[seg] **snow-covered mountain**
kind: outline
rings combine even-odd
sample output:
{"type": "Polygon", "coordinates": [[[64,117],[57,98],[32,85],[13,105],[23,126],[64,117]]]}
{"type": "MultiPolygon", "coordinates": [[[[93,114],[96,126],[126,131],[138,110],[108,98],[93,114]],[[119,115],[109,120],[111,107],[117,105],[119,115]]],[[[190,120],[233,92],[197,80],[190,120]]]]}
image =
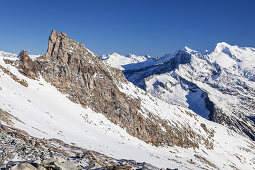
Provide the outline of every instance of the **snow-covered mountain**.
{"type": "MultiPolygon", "coordinates": [[[[207,117],[213,113],[210,107],[216,107],[211,104],[226,95],[212,95],[210,90],[215,89],[204,82],[195,80],[201,77],[199,69],[196,79],[188,79],[189,68],[194,69],[191,64],[198,65],[210,73],[222,67],[215,64],[211,65],[203,56],[196,52],[179,51],[173,55],[167,55],[162,58],[136,57],[129,57],[131,64],[148,62],[149,64],[136,70],[131,69],[124,71],[128,79],[137,85],[146,89],[152,85],[155,90],[152,95],[137,87],[125,79],[121,71],[110,67],[104,64],[99,57],[89,50],[82,44],[68,38],[66,34],[53,31],[50,38],[47,52],[44,56],[36,57],[32,60],[25,50],[18,55],[2,52],[0,54],[0,115],[0,123],[12,129],[19,129],[36,138],[45,139],[58,139],[72,146],[95,151],[102,153],[117,160],[123,159],[134,160],[140,162],[147,162],[160,168],[164,167],[184,169],[252,169],[255,165],[254,158],[255,154],[254,150],[255,144],[252,140],[220,124],[210,121],[198,115],[193,111],[204,113],[203,117],[207,117]],[[189,107],[185,101],[178,99],[175,104],[166,100],[164,101],[152,96],[158,94],[157,89],[166,91],[175,90],[175,95],[166,96],[168,100],[179,95],[183,98],[188,95],[193,104],[199,106],[197,110],[189,107]],[[144,78],[140,82],[135,78],[144,78]],[[209,91],[202,88],[208,86],[209,91]],[[200,95],[202,99],[194,97],[200,95]],[[157,79],[156,84],[152,79],[157,79]],[[160,80],[157,76],[163,76],[160,80]],[[169,87],[168,83],[172,83],[169,87]],[[203,110],[207,110],[206,114],[203,110]]],[[[4,157],[4,161],[29,159],[19,154],[24,150],[11,153],[13,157],[4,157]]],[[[99,164],[93,168],[108,167],[113,164],[118,165],[119,161],[99,164]]],[[[115,65],[115,67],[124,69],[122,61],[119,66],[115,65]]],[[[220,89],[212,92],[221,93],[220,89]]],[[[2,143],[6,143],[5,139],[1,138],[2,143]]],[[[224,76],[226,71],[221,71],[224,76]]],[[[70,161],[75,158],[70,156],[70,161]]],[[[86,163],[81,166],[86,168],[86,163]]],[[[12,141],[11,146],[15,147],[12,141]]],[[[78,159],[83,159],[80,155],[78,159]]]]}
{"type": "Polygon", "coordinates": [[[255,68],[255,52],[254,48],[248,47],[244,47],[232,46],[226,43],[218,43],[214,51],[210,53],[204,54],[186,47],[173,54],[169,54],[167,59],[163,57],[147,60],[140,63],[131,63],[126,66],[132,65],[132,69],[122,70],[128,80],[156,97],[161,99],[169,103],[181,106],[192,110],[203,117],[227,126],[239,133],[245,134],[255,140],[255,130],[254,123],[248,118],[254,116],[255,86],[254,78],[255,68]]]}
{"type": "Polygon", "coordinates": [[[255,79],[255,48],[249,47],[244,47],[232,46],[224,42],[220,43],[218,43],[215,49],[209,56],[210,59],[218,64],[222,67],[225,68],[232,73],[235,74],[241,75],[241,76],[246,78],[249,80],[254,81],[255,79]]]}
{"type": "Polygon", "coordinates": [[[151,57],[147,55],[143,56],[138,56],[133,54],[129,54],[125,56],[124,55],[120,55],[117,53],[113,53],[109,55],[102,55],[101,58],[103,60],[105,60],[105,63],[110,65],[111,66],[115,68],[117,68],[121,70],[127,69],[129,68],[124,68],[121,66],[125,66],[129,64],[140,63],[145,61],[151,57]]]}

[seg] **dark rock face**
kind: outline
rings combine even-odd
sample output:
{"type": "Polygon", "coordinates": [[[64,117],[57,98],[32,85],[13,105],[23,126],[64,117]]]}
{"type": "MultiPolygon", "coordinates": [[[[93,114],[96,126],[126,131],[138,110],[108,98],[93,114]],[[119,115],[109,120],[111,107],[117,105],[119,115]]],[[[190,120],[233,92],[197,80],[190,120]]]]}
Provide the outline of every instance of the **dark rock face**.
{"type": "Polygon", "coordinates": [[[29,56],[27,51],[23,50],[22,50],[19,55],[20,59],[20,65],[19,63],[20,68],[20,72],[26,76],[30,78],[34,79],[38,78],[39,74],[35,64],[31,58],[29,56]]]}
{"type": "Polygon", "coordinates": [[[121,71],[106,66],[100,59],[100,58],[85,48],[84,44],[68,38],[64,32],[60,34],[55,31],[52,31],[49,41],[47,53],[42,57],[36,60],[36,66],[43,78],[50,83],[58,88],[62,93],[69,94],[69,98],[74,102],[79,103],[83,106],[92,108],[96,112],[104,114],[111,122],[118,124],[130,134],[146,142],[152,143],[154,145],[168,145],[170,146],[175,145],[185,147],[190,147],[197,148],[201,142],[209,148],[213,148],[212,144],[206,139],[195,133],[189,127],[178,128],[174,126],[170,126],[167,122],[152,114],[148,111],[149,117],[145,119],[139,112],[143,112],[140,105],[141,101],[137,99],[132,99],[118,89],[117,83],[126,82],[126,80],[121,71]],[[167,131],[162,131],[162,125],[167,131]]]}

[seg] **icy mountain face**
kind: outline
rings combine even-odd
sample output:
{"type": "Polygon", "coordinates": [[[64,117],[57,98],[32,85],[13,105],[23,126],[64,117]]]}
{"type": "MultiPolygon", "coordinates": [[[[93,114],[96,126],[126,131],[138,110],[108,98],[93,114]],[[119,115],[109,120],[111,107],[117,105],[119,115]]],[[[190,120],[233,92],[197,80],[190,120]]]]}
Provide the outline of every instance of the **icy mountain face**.
{"type": "Polygon", "coordinates": [[[127,70],[123,71],[127,79],[139,87],[145,90],[154,96],[163,100],[171,104],[179,105],[190,109],[203,117],[214,121],[221,124],[226,125],[237,132],[240,132],[248,136],[253,139],[255,139],[255,130],[254,123],[247,116],[254,116],[255,86],[253,79],[254,75],[255,57],[254,48],[242,48],[235,46],[231,46],[225,43],[218,43],[213,53],[204,55],[187,47],[176,52],[169,60],[165,61],[160,58],[154,60],[155,64],[151,63],[141,68],[140,65],[144,65],[147,61],[136,64],[138,65],[137,69],[127,70]]]}
{"type": "MultiPolygon", "coordinates": [[[[43,56],[38,57],[33,61],[27,58],[27,54],[24,50],[17,58],[0,56],[0,108],[5,114],[0,114],[0,123],[12,129],[20,129],[32,136],[38,138],[61,140],[69,145],[64,150],[70,150],[74,147],[84,148],[79,151],[81,155],[78,159],[83,160],[84,153],[83,149],[96,151],[114,158],[115,164],[119,164],[119,159],[130,159],[142,162],[149,162],[154,166],[185,169],[218,169],[243,168],[250,169],[254,168],[254,142],[221,125],[202,118],[189,109],[179,106],[169,104],[148,94],[125,79],[121,71],[108,67],[93,53],[83,45],[67,37],[65,33],[59,34],[53,30],[49,40],[48,52],[43,56]]],[[[169,57],[172,62],[186,64],[193,60],[191,55],[186,55],[185,51],[178,51],[178,57],[168,56],[162,59],[153,59],[162,70],[169,71],[160,62],[169,57]]],[[[206,94],[199,85],[177,76],[176,79],[180,78],[181,84],[194,93],[199,93],[207,101],[206,94]]],[[[5,150],[25,145],[23,139],[16,145],[12,144],[11,140],[13,136],[9,136],[0,129],[1,135],[7,138],[0,138],[5,150]]],[[[10,158],[6,157],[4,161],[17,160],[23,160],[26,152],[22,150],[12,153],[10,158]]],[[[98,157],[102,160],[98,166],[103,167],[108,166],[108,158],[98,157]]],[[[34,146],[33,151],[44,151],[48,155],[47,149],[34,146]]],[[[67,146],[58,144],[53,142],[53,152],[57,148],[67,146]]],[[[175,68],[178,64],[171,63],[171,68],[175,68]]],[[[154,65],[148,67],[153,70],[154,65]]]]}

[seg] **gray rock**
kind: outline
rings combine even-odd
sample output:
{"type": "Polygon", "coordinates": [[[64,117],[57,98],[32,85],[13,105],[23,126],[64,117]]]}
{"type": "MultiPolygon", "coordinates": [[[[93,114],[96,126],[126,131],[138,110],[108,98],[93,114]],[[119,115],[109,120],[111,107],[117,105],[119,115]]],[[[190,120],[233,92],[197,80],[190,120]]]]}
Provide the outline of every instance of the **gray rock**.
{"type": "Polygon", "coordinates": [[[13,167],[9,169],[11,170],[37,170],[37,168],[36,168],[30,164],[28,163],[20,163],[16,165],[13,167]]]}
{"type": "Polygon", "coordinates": [[[47,165],[48,164],[52,164],[58,161],[57,160],[56,158],[49,158],[51,159],[44,160],[43,159],[42,164],[47,165]]]}
{"type": "Polygon", "coordinates": [[[57,162],[62,163],[64,163],[66,160],[63,158],[59,157],[55,158],[57,159],[57,162]]]}
{"type": "Polygon", "coordinates": [[[20,59],[20,62],[19,67],[20,65],[20,69],[19,71],[28,77],[34,79],[38,78],[39,74],[35,64],[31,58],[29,56],[27,51],[23,50],[22,50],[19,55],[20,59]]]}
{"type": "Polygon", "coordinates": [[[41,165],[40,165],[36,168],[39,170],[48,170],[46,168],[41,165]]]}

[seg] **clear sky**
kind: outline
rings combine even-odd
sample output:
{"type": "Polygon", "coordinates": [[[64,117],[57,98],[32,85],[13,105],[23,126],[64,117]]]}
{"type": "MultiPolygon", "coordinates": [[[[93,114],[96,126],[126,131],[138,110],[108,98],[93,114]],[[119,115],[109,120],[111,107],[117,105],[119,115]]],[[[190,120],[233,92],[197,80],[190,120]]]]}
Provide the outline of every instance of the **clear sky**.
{"type": "Polygon", "coordinates": [[[247,46],[255,46],[255,0],[0,0],[0,50],[18,53],[24,48],[31,54],[44,54],[47,49],[48,38],[52,28],[59,32],[66,32],[68,36],[80,42],[83,41],[86,47],[100,55],[115,52],[122,54],[126,54],[131,53],[141,55],[148,54],[156,57],[168,53],[187,46],[195,50],[202,51],[206,49],[212,50],[218,42],[224,41],[232,45],[247,46]]]}

